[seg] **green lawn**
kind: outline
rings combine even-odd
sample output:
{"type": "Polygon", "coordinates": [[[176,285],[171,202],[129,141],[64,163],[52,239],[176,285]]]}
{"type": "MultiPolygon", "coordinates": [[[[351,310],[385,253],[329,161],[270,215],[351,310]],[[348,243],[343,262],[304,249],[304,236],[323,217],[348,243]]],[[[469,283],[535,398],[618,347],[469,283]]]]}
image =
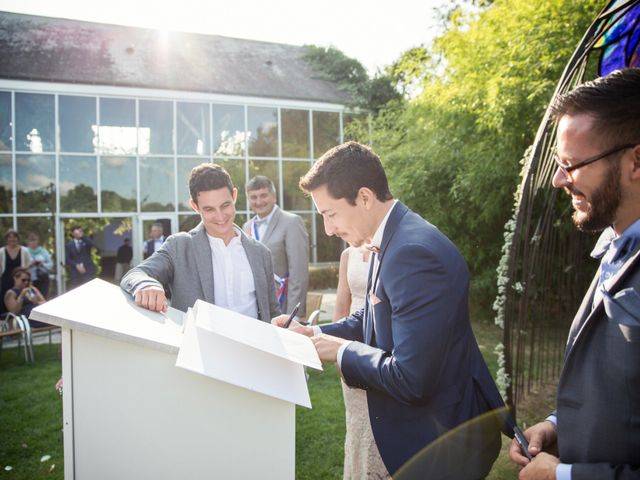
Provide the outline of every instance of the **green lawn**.
{"type": "MultiPolygon", "coordinates": [[[[4,349],[0,354],[0,478],[30,480],[37,478],[63,479],[62,427],[62,401],[54,387],[61,373],[59,346],[36,346],[36,364],[27,366],[14,349],[4,349]],[[51,459],[41,462],[41,457],[49,455],[51,459]],[[10,471],[5,470],[7,466],[13,467],[10,471]]],[[[333,365],[325,365],[322,372],[310,369],[309,387],[313,409],[297,407],[296,444],[296,479],[342,479],[343,444],[345,431],[344,416],[344,407],[338,373],[333,365]]],[[[552,408],[553,388],[548,388],[531,397],[520,410],[520,423],[526,425],[543,418],[552,408]]],[[[474,332],[491,369],[495,371],[496,360],[493,349],[502,332],[488,322],[479,322],[474,325],[474,332]]],[[[503,452],[496,462],[489,478],[493,480],[504,480],[517,478],[517,470],[510,464],[506,455],[506,437],[503,452]]]]}

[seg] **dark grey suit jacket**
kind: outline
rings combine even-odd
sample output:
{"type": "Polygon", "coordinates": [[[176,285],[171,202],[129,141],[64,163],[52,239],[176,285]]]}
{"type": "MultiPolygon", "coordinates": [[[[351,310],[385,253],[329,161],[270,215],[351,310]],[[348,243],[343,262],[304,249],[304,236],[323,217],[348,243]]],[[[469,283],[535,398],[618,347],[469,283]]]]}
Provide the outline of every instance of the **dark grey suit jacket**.
{"type": "MultiPolygon", "coordinates": [[[[272,255],[274,272],[281,277],[289,273],[289,278],[287,298],[283,306],[284,313],[289,313],[299,301],[301,305],[298,316],[304,316],[306,312],[306,298],[308,287],[308,275],[309,241],[307,232],[303,221],[300,216],[276,208],[263,237],[259,240],[270,249],[272,255]]],[[[253,223],[249,221],[243,225],[243,230],[249,235],[253,223]]]]}
{"type": "MultiPolygon", "coordinates": [[[[198,298],[215,305],[211,248],[203,224],[201,223],[189,232],[182,232],[169,236],[159,251],[128,272],[121,281],[121,288],[132,295],[139,286],[154,285],[161,287],[165,284],[170,290],[172,307],[185,312],[198,298]]],[[[276,296],[270,252],[265,246],[249,238],[237,228],[251,268],[255,285],[259,319],[269,323],[271,318],[280,314],[276,296]]]]}
{"type": "Polygon", "coordinates": [[[640,295],[640,247],[635,252],[611,281],[608,295],[592,309],[592,303],[599,275],[598,271],[573,321],[558,387],[557,410],[559,455],[562,462],[572,464],[572,480],[593,479],[640,479],[640,295]]]}

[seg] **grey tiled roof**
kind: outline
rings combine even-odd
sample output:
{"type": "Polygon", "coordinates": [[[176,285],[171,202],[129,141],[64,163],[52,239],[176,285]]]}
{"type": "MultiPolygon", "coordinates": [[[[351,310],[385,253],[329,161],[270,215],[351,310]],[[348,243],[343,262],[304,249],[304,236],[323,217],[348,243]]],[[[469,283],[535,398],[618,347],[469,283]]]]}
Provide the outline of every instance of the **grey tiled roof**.
{"type": "Polygon", "coordinates": [[[305,47],[190,33],[162,33],[156,30],[0,12],[0,78],[27,80],[153,88],[326,102],[343,104],[349,101],[348,94],[338,89],[335,83],[320,79],[304,59],[305,47]]]}

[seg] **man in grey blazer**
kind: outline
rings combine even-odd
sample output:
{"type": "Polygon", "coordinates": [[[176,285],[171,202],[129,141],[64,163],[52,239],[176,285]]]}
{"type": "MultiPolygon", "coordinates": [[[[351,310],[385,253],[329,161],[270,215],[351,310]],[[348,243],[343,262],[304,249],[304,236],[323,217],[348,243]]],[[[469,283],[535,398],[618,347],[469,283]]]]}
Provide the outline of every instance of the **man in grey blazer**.
{"type": "Polygon", "coordinates": [[[257,176],[250,180],[246,187],[247,194],[251,208],[256,215],[249,221],[244,224],[243,229],[250,237],[261,242],[268,247],[272,255],[278,299],[283,313],[290,313],[299,301],[301,305],[297,315],[304,316],[306,308],[306,297],[308,286],[308,269],[309,247],[308,235],[302,219],[297,215],[281,210],[276,204],[276,190],[272,181],[264,176],[257,176]]]}
{"type": "Polygon", "coordinates": [[[203,163],[192,170],[189,180],[190,200],[191,207],[201,216],[201,223],[189,232],[181,232],[170,236],[156,253],[128,272],[121,281],[121,288],[133,296],[137,305],[155,311],[166,311],[168,304],[162,284],[167,285],[171,292],[172,307],[184,311],[200,299],[267,322],[280,313],[276,297],[270,251],[262,244],[249,238],[234,224],[237,192],[228,173],[219,164],[203,163]]]}
{"type": "Polygon", "coordinates": [[[553,186],[564,189],[571,197],[574,210],[573,221],[581,231],[604,231],[591,255],[600,259],[600,267],[574,319],[570,331],[557,392],[556,409],[546,420],[533,426],[524,432],[529,441],[529,452],[534,456],[532,461],[527,460],[516,443],[511,443],[510,458],[522,467],[519,479],[640,479],[640,69],[623,69],[578,87],[554,102],[553,109],[558,126],[557,155],[553,186]]]}

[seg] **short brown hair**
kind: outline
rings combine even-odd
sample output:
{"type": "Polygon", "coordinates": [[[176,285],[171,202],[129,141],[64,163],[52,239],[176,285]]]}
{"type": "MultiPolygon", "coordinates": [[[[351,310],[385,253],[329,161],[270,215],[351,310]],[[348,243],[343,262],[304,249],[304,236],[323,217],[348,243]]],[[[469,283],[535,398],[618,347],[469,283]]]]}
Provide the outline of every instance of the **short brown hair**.
{"type": "Polygon", "coordinates": [[[640,142],[640,68],[624,68],[613,72],[608,75],[580,85],[571,91],[554,99],[551,108],[553,118],[557,121],[565,115],[573,116],[583,114],[589,115],[594,119],[593,128],[599,137],[613,144],[618,144],[640,142]]]}
{"type": "Polygon", "coordinates": [[[12,270],[11,274],[13,279],[19,275],[24,274],[30,277],[30,273],[28,269],[23,267],[16,267],[12,270]]]}
{"type": "Polygon", "coordinates": [[[197,204],[197,196],[202,192],[227,188],[232,193],[234,187],[230,176],[226,170],[219,165],[212,163],[202,163],[192,169],[189,179],[189,189],[192,200],[197,204]]]}
{"type": "Polygon", "coordinates": [[[20,235],[19,234],[16,230],[12,229],[8,229],[5,234],[4,238],[7,239],[11,236],[15,236],[18,240],[20,239],[20,235]]]}
{"type": "Polygon", "coordinates": [[[379,201],[387,201],[393,198],[390,192],[386,175],[380,159],[371,148],[350,140],[329,150],[316,161],[308,172],[300,179],[299,186],[305,193],[309,193],[324,185],[332,197],[336,199],[344,198],[352,205],[354,205],[360,188],[365,187],[373,191],[379,201]]]}
{"type": "Polygon", "coordinates": [[[247,184],[245,190],[249,192],[266,188],[269,192],[274,193],[276,192],[275,186],[272,180],[265,176],[259,175],[252,178],[247,184]]]}

